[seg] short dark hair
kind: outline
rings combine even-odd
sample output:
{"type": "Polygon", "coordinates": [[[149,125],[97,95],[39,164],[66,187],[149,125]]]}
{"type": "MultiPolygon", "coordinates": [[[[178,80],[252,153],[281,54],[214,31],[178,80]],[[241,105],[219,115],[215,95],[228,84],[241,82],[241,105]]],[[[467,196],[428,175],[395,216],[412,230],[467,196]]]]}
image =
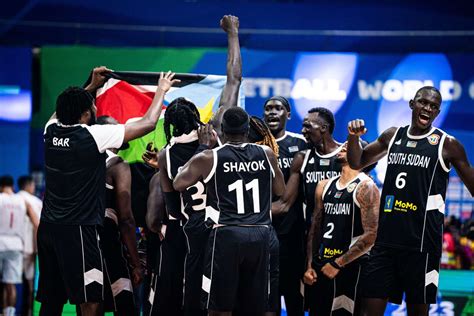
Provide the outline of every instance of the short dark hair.
{"type": "Polygon", "coordinates": [[[281,96],[273,96],[265,101],[264,106],[264,107],[266,106],[268,102],[273,101],[279,101],[285,107],[288,112],[291,112],[291,107],[289,101],[285,97],[281,96]]]}
{"type": "Polygon", "coordinates": [[[22,190],[29,184],[34,182],[34,180],[32,176],[28,175],[24,175],[24,176],[19,177],[17,181],[18,186],[20,190],[22,190]]]}
{"type": "Polygon", "coordinates": [[[14,180],[12,176],[8,175],[4,175],[0,177],[0,187],[13,187],[14,185],[14,180]]]}
{"type": "Polygon", "coordinates": [[[86,90],[80,87],[67,87],[58,97],[56,103],[56,115],[59,122],[65,125],[73,125],[78,123],[83,113],[88,110],[92,110],[92,107],[94,99],[90,93],[86,90]]]}
{"type": "Polygon", "coordinates": [[[323,118],[323,119],[328,125],[330,134],[333,134],[335,127],[335,120],[334,115],[329,109],[322,107],[317,107],[309,110],[308,113],[318,113],[319,117],[323,118]]]}
{"type": "Polygon", "coordinates": [[[243,134],[248,132],[249,128],[249,116],[245,110],[240,107],[232,107],[225,111],[223,116],[222,123],[223,132],[227,134],[243,134]]]}
{"type": "Polygon", "coordinates": [[[439,96],[440,100],[441,103],[442,101],[442,97],[440,91],[436,88],[432,86],[424,86],[417,90],[417,91],[414,98],[416,99],[422,91],[429,90],[433,92],[439,96]]]}
{"type": "Polygon", "coordinates": [[[188,134],[192,131],[196,129],[203,124],[200,120],[200,114],[195,104],[189,100],[183,97],[180,97],[173,100],[168,106],[165,113],[163,126],[167,142],[169,144],[172,136],[179,136],[183,134],[188,134]],[[173,135],[171,135],[171,124],[173,127],[173,135]]]}

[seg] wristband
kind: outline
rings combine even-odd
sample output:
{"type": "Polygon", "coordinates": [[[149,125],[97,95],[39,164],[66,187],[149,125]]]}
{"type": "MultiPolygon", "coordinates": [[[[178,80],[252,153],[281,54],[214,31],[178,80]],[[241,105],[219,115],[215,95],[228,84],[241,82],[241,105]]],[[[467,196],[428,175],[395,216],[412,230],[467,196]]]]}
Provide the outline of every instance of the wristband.
{"type": "Polygon", "coordinates": [[[335,262],[335,260],[333,260],[329,262],[330,265],[339,270],[343,269],[342,268],[340,265],[335,262]]]}

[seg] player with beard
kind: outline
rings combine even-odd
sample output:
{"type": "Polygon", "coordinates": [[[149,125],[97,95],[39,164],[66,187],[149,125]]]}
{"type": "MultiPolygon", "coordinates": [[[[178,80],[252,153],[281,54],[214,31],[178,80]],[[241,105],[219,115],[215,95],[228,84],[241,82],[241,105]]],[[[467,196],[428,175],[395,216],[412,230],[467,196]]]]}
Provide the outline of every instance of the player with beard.
{"type": "MultiPolygon", "coordinates": [[[[204,183],[199,181],[180,192],[174,190],[172,183],[179,171],[191,157],[202,150],[211,148],[216,144],[198,137],[209,135],[210,125],[203,126],[198,109],[192,102],[183,98],[179,98],[172,101],[166,111],[164,125],[168,146],[160,152],[158,163],[160,170],[160,182],[164,196],[169,219],[166,226],[166,234],[161,246],[161,258],[157,276],[152,285],[155,294],[154,305],[158,311],[163,312],[163,306],[180,306],[183,301],[184,315],[203,315],[207,313],[201,306],[200,301],[202,282],[204,251],[210,230],[205,226],[204,217],[206,202],[206,192],[204,183]],[[182,271],[183,261],[186,268],[182,271]],[[183,272],[184,274],[184,292],[183,289],[183,272]]],[[[236,16],[226,15],[221,19],[220,24],[223,30],[227,33],[228,41],[227,81],[222,93],[218,110],[212,120],[211,124],[220,125],[220,121],[225,110],[237,105],[239,89],[242,77],[242,66],[238,36],[239,20],[236,16]]],[[[169,314],[177,315],[182,312],[176,308],[172,310],[166,309],[169,314]]]]}
{"type": "MultiPolygon", "coordinates": [[[[142,282],[143,275],[138,254],[135,231],[136,227],[131,207],[131,174],[129,165],[117,155],[118,149],[112,148],[106,151],[106,197],[105,204],[106,208],[103,226],[99,230],[104,259],[106,277],[104,281],[105,289],[104,311],[113,311],[115,315],[135,315],[133,288],[138,286],[142,282]],[[124,246],[128,252],[126,256],[124,246]]],[[[114,125],[119,124],[114,118],[107,116],[97,117],[97,125],[114,125]]]]}
{"type": "MultiPolygon", "coordinates": [[[[303,315],[303,297],[300,292],[301,282],[301,276],[304,271],[304,240],[305,232],[303,212],[303,195],[299,194],[300,190],[298,190],[296,200],[285,213],[279,213],[273,212],[272,224],[277,233],[279,242],[279,297],[284,296],[287,314],[290,316],[295,315],[303,315]]],[[[286,183],[290,176],[290,170],[293,159],[296,153],[308,148],[305,138],[299,134],[288,132],[286,129],[287,122],[291,117],[291,109],[290,104],[286,98],[280,96],[276,96],[267,100],[264,105],[264,120],[276,140],[279,151],[278,160],[279,166],[283,173],[286,183]]],[[[278,203],[275,203],[275,208],[278,209],[278,203]]]]}
{"type": "MultiPolygon", "coordinates": [[[[314,195],[317,184],[320,180],[328,179],[340,174],[343,166],[337,161],[337,153],[342,149],[342,145],[333,139],[332,135],[335,127],[335,122],[333,113],[329,109],[318,107],[309,110],[303,121],[302,134],[306,139],[310,148],[296,153],[292,163],[285,193],[279,200],[273,203],[272,208],[272,214],[287,213],[289,209],[295,202],[298,196],[298,192],[302,185],[306,205],[306,209],[304,213],[306,220],[306,229],[309,229],[314,207],[314,195]]],[[[305,292],[311,291],[311,288],[306,287],[305,292]]],[[[305,294],[305,296],[311,296],[310,292],[305,294]]],[[[305,302],[306,307],[309,305],[305,302]]]]}
{"type": "Polygon", "coordinates": [[[206,265],[202,286],[207,295],[203,302],[209,308],[209,315],[231,315],[233,310],[238,307],[245,315],[260,315],[264,313],[268,292],[267,286],[268,278],[269,236],[270,215],[272,191],[278,195],[283,193],[284,187],[283,175],[279,169],[273,151],[268,147],[248,143],[249,119],[248,114],[240,107],[232,107],[223,114],[222,128],[225,144],[213,150],[207,150],[193,157],[184,167],[175,179],[173,185],[176,190],[182,190],[203,179],[206,184],[207,194],[206,216],[209,223],[214,223],[207,247],[206,265]]]}
{"type": "Polygon", "coordinates": [[[337,155],[338,162],[342,164],[342,170],[341,175],[318,183],[315,195],[315,207],[307,244],[307,270],[304,276],[305,283],[314,287],[311,297],[305,297],[311,302],[310,315],[326,316],[333,315],[357,315],[359,310],[360,302],[358,287],[360,275],[366,258],[366,254],[375,242],[378,218],[380,194],[374,182],[363,172],[369,172],[375,165],[363,171],[351,169],[347,162],[346,153],[346,146],[337,155]]]}
{"type": "Polygon", "coordinates": [[[40,274],[38,294],[37,298],[41,303],[40,315],[54,316],[61,315],[64,303],[69,299],[72,304],[79,304],[83,316],[102,315],[103,289],[103,264],[97,229],[103,222],[105,207],[106,149],[121,147],[123,143],[142,136],[154,130],[160,115],[165,94],[177,80],[171,72],[165,74],[161,73],[155,96],[148,110],[142,118],[126,125],[92,125],[95,121],[96,108],[90,91],[97,89],[105,80],[103,73],[111,71],[105,67],[94,68],[91,83],[85,88],[71,87],[62,92],[57,99],[56,112],[46,126],[44,136],[45,143],[46,189],[41,219],[38,231],[38,254],[40,274]]]}
{"type": "Polygon", "coordinates": [[[314,194],[317,183],[322,180],[331,178],[340,174],[342,168],[341,164],[336,161],[337,153],[342,149],[342,145],[333,139],[332,135],[335,127],[335,122],[333,113],[329,110],[325,108],[314,108],[309,110],[303,121],[302,133],[311,148],[297,153],[294,157],[292,163],[285,193],[272,207],[272,213],[276,214],[283,213],[287,213],[289,209],[297,199],[301,180],[303,184],[303,191],[306,204],[305,216],[308,223],[311,219],[312,211],[314,208],[314,194]]]}
{"type": "Polygon", "coordinates": [[[377,236],[363,280],[363,314],[372,316],[383,315],[388,300],[400,304],[404,291],[407,304],[408,315],[428,315],[429,304],[436,303],[439,275],[439,268],[442,245],[443,222],[445,209],[445,200],[450,168],[453,166],[471,194],[474,194],[474,169],[470,164],[461,143],[438,128],[431,125],[440,112],[442,100],[440,92],[434,87],[426,86],[419,89],[409,103],[412,113],[410,125],[402,127],[392,127],[383,132],[376,140],[363,149],[359,144],[359,137],[367,132],[364,120],[355,120],[348,123],[348,161],[352,169],[360,169],[377,161],[386,155],[388,164],[384,182],[380,205],[380,215],[377,236]]]}

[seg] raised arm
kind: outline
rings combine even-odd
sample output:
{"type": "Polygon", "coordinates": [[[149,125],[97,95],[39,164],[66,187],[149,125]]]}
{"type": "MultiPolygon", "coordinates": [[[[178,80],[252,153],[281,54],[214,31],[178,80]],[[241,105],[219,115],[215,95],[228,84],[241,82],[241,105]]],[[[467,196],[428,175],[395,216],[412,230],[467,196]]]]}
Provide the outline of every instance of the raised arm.
{"type": "Polygon", "coordinates": [[[471,196],[474,196],[474,169],[469,162],[464,148],[462,144],[458,140],[453,137],[447,137],[444,144],[443,153],[443,158],[454,167],[457,173],[471,194],[471,196]]]}
{"type": "Polygon", "coordinates": [[[123,244],[126,246],[129,254],[129,264],[132,268],[132,282],[135,287],[142,281],[143,275],[138,254],[135,234],[136,228],[135,220],[132,212],[131,203],[131,174],[129,165],[125,162],[120,162],[112,167],[111,171],[115,190],[115,197],[117,204],[118,226],[123,244]]]}
{"type": "Polygon", "coordinates": [[[360,184],[356,193],[356,198],[359,203],[361,212],[361,221],[364,233],[359,236],[358,240],[341,256],[335,260],[339,266],[343,267],[368,252],[373,245],[374,245],[377,234],[378,222],[379,215],[380,195],[378,188],[373,181],[367,180],[360,184]]]}
{"type": "Polygon", "coordinates": [[[198,181],[205,178],[211,171],[213,164],[213,154],[212,150],[206,150],[194,156],[182,167],[184,168],[178,173],[173,182],[173,186],[175,190],[181,192],[190,186],[194,185],[198,181]]]}
{"type": "Polygon", "coordinates": [[[160,183],[160,173],[158,172],[151,178],[149,186],[149,195],[147,200],[147,204],[146,223],[149,230],[153,232],[158,234],[161,232],[161,228],[162,224],[166,217],[166,211],[160,183]]]}
{"type": "Polygon", "coordinates": [[[319,182],[316,188],[315,197],[315,206],[313,212],[313,217],[311,223],[310,229],[308,233],[307,242],[307,261],[306,272],[304,276],[304,282],[309,285],[311,285],[317,281],[317,275],[312,266],[312,262],[314,251],[315,249],[319,248],[320,240],[322,219],[324,211],[324,207],[323,203],[322,196],[324,189],[328,182],[327,179],[319,182]]]}
{"type": "Polygon", "coordinates": [[[285,185],[284,178],[283,174],[278,165],[278,163],[274,153],[271,148],[270,148],[266,146],[265,147],[264,149],[266,153],[270,163],[275,173],[274,180],[273,178],[272,185],[272,190],[274,195],[277,196],[282,196],[285,191],[285,185]]]}
{"type": "Polygon", "coordinates": [[[347,140],[348,143],[347,148],[347,157],[349,165],[353,169],[359,170],[376,162],[386,155],[391,139],[395,134],[397,129],[394,126],[386,130],[373,142],[368,145],[364,148],[361,147],[360,142],[360,136],[364,135],[367,131],[364,120],[356,119],[348,123],[348,128],[349,134],[347,140]]]}
{"type": "Polygon", "coordinates": [[[296,153],[293,160],[290,171],[290,175],[287,181],[286,185],[286,189],[284,193],[280,198],[280,199],[272,203],[272,215],[277,216],[284,213],[287,213],[289,209],[297,199],[299,193],[300,181],[301,175],[300,170],[304,160],[304,151],[296,153]]]}
{"type": "Polygon", "coordinates": [[[181,81],[177,79],[173,79],[175,74],[170,71],[169,70],[167,74],[161,73],[156,92],[151,104],[144,116],[138,120],[125,125],[125,130],[124,143],[134,139],[138,138],[147,134],[154,130],[161,113],[164,97],[169,90],[173,84],[180,82],[181,81]]]}
{"type": "Polygon", "coordinates": [[[226,68],[227,80],[220,99],[219,108],[212,119],[211,123],[218,134],[221,135],[221,124],[223,113],[230,107],[238,105],[239,91],[242,79],[242,64],[238,34],[239,24],[239,20],[237,17],[230,15],[225,15],[220,22],[222,29],[227,33],[228,43],[228,51],[226,68]]]}

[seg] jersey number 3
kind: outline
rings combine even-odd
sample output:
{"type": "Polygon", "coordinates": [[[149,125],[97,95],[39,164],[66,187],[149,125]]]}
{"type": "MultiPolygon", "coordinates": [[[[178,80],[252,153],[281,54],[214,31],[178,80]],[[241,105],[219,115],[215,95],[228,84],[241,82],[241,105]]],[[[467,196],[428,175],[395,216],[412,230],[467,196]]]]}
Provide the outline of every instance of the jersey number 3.
{"type": "MultiPolygon", "coordinates": [[[[237,205],[237,214],[245,214],[244,197],[244,187],[243,180],[238,180],[228,186],[228,192],[236,191],[237,205]]],[[[253,212],[258,213],[260,212],[259,187],[259,183],[258,179],[255,179],[245,184],[246,191],[252,190],[252,196],[254,209],[253,212]]]]}

